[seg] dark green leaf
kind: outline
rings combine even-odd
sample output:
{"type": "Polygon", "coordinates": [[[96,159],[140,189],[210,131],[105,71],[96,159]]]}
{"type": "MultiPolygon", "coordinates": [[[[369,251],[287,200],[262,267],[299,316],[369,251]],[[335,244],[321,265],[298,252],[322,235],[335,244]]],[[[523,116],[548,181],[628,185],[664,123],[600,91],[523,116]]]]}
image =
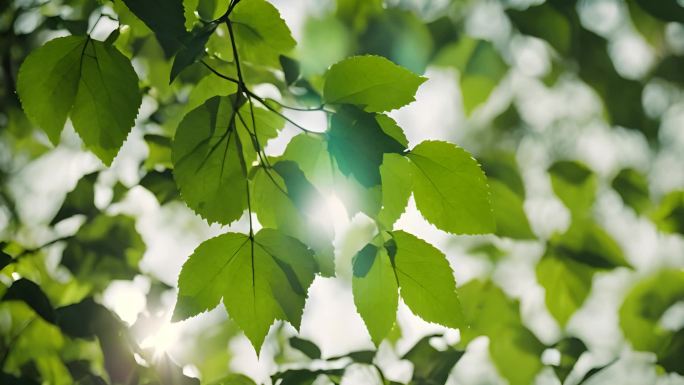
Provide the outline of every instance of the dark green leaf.
{"type": "Polygon", "coordinates": [[[185,28],[184,4],[182,0],[147,1],[131,0],[123,0],[127,7],[154,32],[167,57],[172,56],[183,44],[188,33],[185,28]]]}
{"type": "Polygon", "coordinates": [[[430,345],[430,339],[436,336],[425,336],[403,356],[403,359],[410,361],[414,367],[412,378],[412,384],[419,385],[430,385],[445,384],[452,369],[464,354],[464,351],[456,350],[449,346],[443,351],[439,351],[430,345]]]}
{"type": "Polygon", "coordinates": [[[132,279],[138,272],[138,263],[142,258],[145,246],[141,237],[136,230],[134,219],[123,215],[111,216],[101,215],[81,227],[74,237],[69,240],[63,253],[61,263],[71,271],[78,278],[91,283],[103,289],[111,279],[132,279]]]}
{"type": "Polygon", "coordinates": [[[179,198],[179,193],[173,178],[173,174],[169,169],[162,171],[156,171],[154,170],[149,172],[140,180],[139,184],[155,195],[160,205],[170,202],[179,198]]]}
{"type": "Polygon", "coordinates": [[[684,7],[681,2],[674,0],[662,0],[658,1],[642,0],[636,0],[637,3],[646,11],[656,17],[666,21],[684,23],[684,7]]]}
{"type": "Polygon", "coordinates": [[[384,153],[400,153],[406,148],[383,131],[374,114],[364,112],[352,107],[342,109],[332,116],[330,126],[328,148],[329,153],[333,156],[340,170],[346,175],[352,174],[363,186],[370,187],[381,183],[380,169],[384,153]]]}
{"type": "Polygon", "coordinates": [[[321,352],[319,348],[312,342],[308,340],[293,336],[289,340],[290,345],[294,348],[302,352],[308,357],[312,359],[321,359],[321,352]]]}
{"type": "Polygon", "coordinates": [[[75,338],[91,339],[97,336],[104,358],[104,366],[113,383],[130,383],[137,380],[138,372],[133,349],[126,329],[118,318],[107,309],[90,298],[87,298],[81,302],[56,309],[57,324],[65,334],[75,338]]]}
{"type": "Polygon", "coordinates": [[[298,61],[289,57],[284,55],[280,55],[279,59],[285,78],[286,84],[291,85],[300,78],[300,65],[298,61]]]}
{"type": "Polygon", "coordinates": [[[2,298],[2,301],[22,301],[32,309],[41,317],[48,322],[55,323],[55,313],[50,301],[41,288],[34,282],[24,278],[22,278],[13,282],[11,286],[7,290],[2,298]]]}
{"type": "Polygon", "coordinates": [[[553,367],[554,371],[563,384],[582,354],[587,351],[587,347],[580,339],[573,337],[567,337],[558,342],[553,347],[559,351],[561,355],[559,364],[553,367]]]}
{"type": "Polygon", "coordinates": [[[170,75],[170,83],[187,67],[201,59],[205,52],[205,47],[209,38],[215,31],[217,24],[212,22],[207,24],[193,32],[191,34],[180,50],[176,55],[174,59],[170,75]]]}
{"type": "Polygon", "coordinates": [[[78,214],[84,215],[88,218],[93,218],[98,214],[99,210],[95,207],[94,198],[94,186],[99,174],[96,172],[84,176],[80,179],[74,189],[67,194],[61,208],[52,220],[50,224],[54,224],[78,214]]]}
{"type": "Polygon", "coordinates": [[[630,168],[626,168],[621,170],[615,177],[611,184],[621,197],[624,203],[631,208],[637,213],[642,213],[648,209],[651,204],[649,196],[649,191],[648,182],[642,174],[635,170],[630,168]]]}

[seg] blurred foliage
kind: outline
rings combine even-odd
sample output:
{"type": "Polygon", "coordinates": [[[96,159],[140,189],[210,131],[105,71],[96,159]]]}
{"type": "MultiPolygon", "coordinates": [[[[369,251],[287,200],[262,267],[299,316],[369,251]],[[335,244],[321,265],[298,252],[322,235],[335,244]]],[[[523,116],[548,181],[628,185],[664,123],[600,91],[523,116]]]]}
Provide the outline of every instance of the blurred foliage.
{"type": "Polygon", "coordinates": [[[572,328],[573,318],[592,295],[597,277],[623,273],[632,282],[616,315],[626,345],[638,352],[650,352],[661,379],[684,376],[684,328],[665,321],[684,300],[682,262],[658,262],[658,269],[642,269],[611,229],[601,209],[610,194],[640,221],[652,227],[659,243],[684,237],[684,185],[653,188],[654,171],[625,164],[610,174],[555,147],[539,167],[552,195],[568,210],[568,226],[548,232],[533,220],[528,203],[538,192],[519,156],[524,144],[552,136],[533,127],[522,103],[513,97],[501,106],[496,95],[519,75],[514,40],[524,37],[542,45],[550,67],[534,76],[539,86],[551,91],[570,80],[586,86],[600,104],[601,123],[644,140],[651,155],[676,144],[665,134],[664,110],[649,110],[649,88],[657,84],[680,93],[684,83],[682,39],[684,8],[679,0],[617,0],[629,28],[648,44],[655,58],[643,75],[624,74],[614,53],[615,36],[590,27],[580,12],[589,2],[572,0],[423,2],[368,0],[335,0],[304,17],[297,42],[276,8],[265,0],[172,0],[157,2],[126,0],[11,0],[0,3],[0,280],[0,384],[256,384],[255,380],[233,371],[231,343],[243,330],[258,352],[263,344],[274,351],[277,370],[269,375],[271,383],[285,385],[341,383],[352,371],[363,370],[382,384],[399,384],[383,364],[383,348],[413,367],[408,384],[449,384],[474,340],[486,338],[488,356],[499,376],[512,385],[532,384],[547,372],[561,383],[582,384],[604,375],[625,353],[617,351],[603,364],[581,365],[581,358],[592,354],[592,345],[572,328]],[[355,305],[376,348],[327,357],[322,346],[286,331],[285,321],[298,328],[313,275],[336,276],[334,230],[325,213],[309,206],[334,189],[350,215],[361,212],[373,219],[378,230],[351,260],[351,286],[355,305]],[[223,234],[198,246],[183,269],[175,312],[163,300],[177,291],[140,266],[147,249],[135,216],[117,208],[133,190],[148,190],[164,208],[182,202],[208,221],[228,226],[249,210],[265,229],[223,234]],[[515,247],[537,246],[541,251],[531,276],[543,290],[545,309],[561,331],[552,341],[530,325],[519,299],[511,295],[492,272],[456,284],[446,254],[420,238],[394,228],[412,196],[424,219],[447,234],[494,234],[456,237],[468,254],[497,267],[512,259],[515,247]],[[389,112],[413,101],[432,69],[453,73],[461,104],[449,107],[463,112],[465,127],[452,127],[450,138],[469,138],[455,132],[472,128],[467,149],[440,140],[412,144],[389,112]],[[79,179],[52,215],[37,226],[20,213],[26,202],[16,182],[31,165],[57,151],[81,146],[72,131],[79,134],[83,147],[103,161],[79,179]],[[178,353],[145,347],[144,340],[171,318],[183,319],[216,307],[222,300],[230,316],[192,333],[178,353]],[[116,280],[134,281],[141,278],[149,283],[145,308],[131,326],[104,305],[107,288],[116,280]],[[434,333],[400,350],[401,328],[395,317],[401,299],[419,318],[460,330],[460,339],[434,333]],[[125,140],[138,138],[147,150],[134,182],[111,179],[108,169],[125,140]],[[484,2],[502,9],[502,18],[488,23],[511,26],[505,38],[474,33],[469,25],[484,2]],[[267,156],[263,147],[287,126],[300,130],[278,157],[267,156]],[[327,127],[303,127],[288,111],[327,113],[327,127]],[[279,100],[260,97],[256,87],[266,85],[279,100]],[[541,358],[549,350],[560,357],[555,363],[541,358]]]}

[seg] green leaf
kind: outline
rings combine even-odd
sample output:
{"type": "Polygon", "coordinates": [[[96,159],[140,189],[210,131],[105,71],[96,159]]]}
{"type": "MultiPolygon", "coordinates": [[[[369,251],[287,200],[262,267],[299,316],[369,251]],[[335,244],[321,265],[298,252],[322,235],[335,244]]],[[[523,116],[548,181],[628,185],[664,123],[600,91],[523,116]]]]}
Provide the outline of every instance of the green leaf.
{"type": "Polygon", "coordinates": [[[52,40],[33,52],[23,63],[20,70],[17,87],[24,109],[31,120],[44,129],[53,143],[57,144],[68,114],[70,116],[75,129],[87,147],[107,165],[111,164],[132,127],[142,99],[138,87],[138,79],[129,60],[111,45],[85,37],[70,36],[52,40]]]}
{"type": "Polygon", "coordinates": [[[638,214],[642,213],[648,209],[651,205],[648,183],[644,175],[635,170],[630,168],[626,168],[621,170],[615,177],[612,182],[611,185],[620,196],[625,204],[633,209],[638,214]]]}
{"type": "Polygon", "coordinates": [[[41,288],[37,284],[30,280],[22,278],[13,282],[4,294],[1,301],[22,301],[32,309],[41,317],[46,321],[52,323],[56,322],[54,310],[48,298],[41,288]]]}
{"type": "Polygon", "coordinates": [[[167,57],[172,56],[183,44],[188,34],[185,28],[185,18],[183,0],[150,1],[128,0],[123,0],[127,7],[154,32],[167,57]]]}
{"type": "Polygon", "coordinates": [[[650,215],[651,219],[655,223],[659,230],[664,232],[684,234],[684,191],[673,191],[666,195],[650,215]]]}
{"type": "Polygon", "coordinates": [[[385,154],[383,158],[383,162],[380,168],[380,172],[382,184],[382,208],[377,218],[380,223],[388,229],[391,229],[393,225],[404,212],[409,200],[412,191],[413,183],[413,169],[409,161],[406,157],[396,154],[385,154]]]}
{"type": "Polygon", "coordinates": [[[423,240],[403,231],[393,231],[392,236],[396,249],[389,248],[389,253],[392,258],[401,294],[404,301],[413,312],[424,320],[453,328],[464,328],[466,324],[456,290],[456,285],[452,270],[444,254],[436,248],[423,240]]]}
{"type": "Polygon", "coordinates": [[[628,293],[619,311],[620,319],[620,326],[626,338],[631,344],[635,350],[654,352],[660,358],[665,357],[673,340],[674,332],[661,327],[660,321],[663,315],[670,307],[684,298],[684,271],[671,269],[658,272],[637,283],[628,293]]]}
{"type": "Polygon", "coordinates": [[[655,2],[647,0],[636,0],[640,7],[652,15],[665,21],[684,23],[684,8],[681,2],[674,0],[663,0],[655,2]]]}
{"type": "Polygon", "coordinates": [[[100,215],[80,228],[74,237],[69,240],[63,253],[61,263],[66,267],[79,279],[93,284],[102,289],[113,279],[131,279],[139,273],[138,264],[142,258],[145,246],[143,240],[136,230],[134,219],[123,215],[111,216],[100,215]]]}
{"type": "Polygon", "coordinates": [[[61,207],[51,222],[53,225],[63,220],[79,214],[84,215],[89,219],[95,217],[99,211],[94,204],[94,186],[99,174],[96,172],[84,176],[79,180],[74,189],[67,194],[61,207]]]}
{"type": "Polygon", "coordinates": [[[573,337],[567,337],[558,342],[553,347],[559,351],[561,355],[559,364],[553,367],[554,371],[563,384],[582,354],[588,350],[585,344],[580,339],[573,337]]]}
{"type": "Polygon", "coordinates": [[[311,184],[295,162],[287,160],[282,160],[272,164],[272,169],[259,168],[253,178],[252,208],[263,226],[280,229],[283,233],[298,239],[314,250],[319,271],[325,276],[333,276],[335,271],[333,242],[334,238],[333,226],[321,210],[325,203],[324,198],[316,188],[311,184]]]}
{"type": "MultiPolygon", "coordinates": [[[[172,147],[172,160],[174,167],[174,175],[182,197],[189,207],[208,221],[228,224],[239,218],[247,207],[246,188],[246,180],[241,167],[242,155],[239,150],[239,135],[235,134],[236,115],[234,106],[235,98],[213,97],[201,106],[188,113],[178,126],[172,147]]],[[[254,159],[243,159],[248,166],[254,159]]]]}
{"type": "Polygon", "coordinates": [[[632,267],[626,260],[620,247],[614,239],[604,230],[596,224],[589,220],[581,220],[579,221],[574,221],[566,232],[559,236],[553,236],[551,240],[552,246],[557,254],[565,258],[569,258],[592,267],[600,269],[612,269],[618,267],[632,267]]]}
{"type": "Polygon", "coordinates": [[[535,236],[530,227],[529,222],[523,208],[523,202],[521,198],[504,184],[495,179],[489,179],[489,185],[492,196],[491,195],[492,206],[496,223],[496,234],[500,236],[524,240],[535,239],[535,236]]]}
{"type": "Polygon", "coordinates": [[[85,41],[83,37],[70,36],[52,40],[32,52],[25,60],[21,66],[17,81],[17,92],[22,101],[22,105],[26,114],[34,123],[45,131],[53,144],[59,143],[60,134],[66,122],[67,117],[73,105],[79,85],[79,73],[78,69],[85,41]]]}
{"type": "Polygon", "coordinates": [[[507,72],[508,67],[492,44],[487,41],[463,37],[459,42],[445,48],[435,60],[438,64],[454,66],[460,73],[460,85],[465,111],[468,116],[476,107],[487,101],[491,93],[501,81],[507,72]]]}
{"type": "Polygon", "coordinates": [[[218,77],[212,74],[209,74],[196,83],[190,92],[187,103],[185,107],[185,111],[190,111],[198,107],[214,96],[228,96],[235,93],[237,91],[237,87],[236,83],[218,77]]]}
{"type": "Polygon", "coordinates": [[[186,68],[201,59],[201,58],[205,52],[205,47],[209,38],[214,32],[218,24],[211,22],[192,32],[190,36],[186,40],[179,52],[175,56],[171,70],[170,77],[170,83],[186,68]]]}
{"type": "Polygon", "coordinates": [[[2,250],[4,247],[4,243],[0,241],[0,271],[10,264],[13,263],[14,259],[8,254],[4,251],[2,250]]]}
{"type": "Polygon", "coordinates": [[[294,48],[296,44],[287,25],[275,7],[265,0],[240,1],[233,10],[230,16],[240,59],[258,65],[269,65],[273,67],[279,67],[279,55],[288,53],[294,48]]]}
{"type": "Polygon", "coordinates": [[[104,358],[104,367],[113,383],[127,383],[138,376],[138,370],[131,341],[131,337],[121,321],[105,307],[95,302],[89,297],[80,302],[62,307],[55,310],[57,320],[57,324],[64,334],[76,338],[91,339],[97,336],[104,358]]]}
{"type": "Polygon", "coordinates": [[[254,381],[248,377],[242,374],[229,374],[229,375],[217,381],[211,383],[211,385],[257,385],[254,381]]]}
{"type": "Polygon", "coordinates": [[[508,9],[506,12],[518,29],[524,34],[539,37],[544,37],[553,48],[561,54],[565,55],[569,53],[571,42],[571,27],[568,19],[562,14],[547,3],[539,6],[534,6],[524,10],[508,9]]]}
{"type": "Polygon", "coordinates": [[[245,234],[227,233],[204,242],[195,251],[184,265],[179,278],[179,296],[173,316],[175,322],[216,307],[222,298],[229,315],[245,333],[258,352],[269,328],[276,319],[287,320],[298,329],[300,322],[307,291],[314,277],[314,261],[311,252],[299,242],[272,229],[263,229],[252,239],[245,234]]]}
{"type": "Polygon", "coordinates": [[[554,192],[570,211],[572,215],[581,217],[586,216],[593,205],[597,188],[597,182],[595,174],[585,165],[576,161],[558,161],[551,166],[548,170],[551,180],[551,184],[554,192]]]}
{"type": "Polygon", "coordinates": [[[299,79],[300,75],[300,65],[298,61],[289,57],[284,55],[280,55],[279,60],[282,68],[286,83],[289,86],[299,79]]]}
{"type": "Polygon", "coordinates": [[[502,376],[508,380],[510,384],[523,385],[533,383],[534,379],[542,368],[541,355],[545,347],[522,323],[519,313],[517,301],[510,300],[503,291],[492,283],[473,280],[460,288],[464,314],[470,327],[461,331],[462,339],[465,345],[478,336],[483,335],[489,337],[489,351],[493,362],[502,376]]]}
{"type": "Polygon", "coordinates": [[[485,176],[478,164],[469,153],[455,145],[446,142],[432,141],[425,141],[416,146],[407,156],[415,167],[414,172],[414,196],[417,207],[428,222],[432,223],[440,229],[454,234],[476,234],[493,232],[496,227],[489,196],[489,190],[485,176]]]}
{"type": "Polygon", "coordinates": [[[559,323],[561,327],[564,327],[573,314],[580,308],[588,296],[591,289],[592,279],[595,269],[587,265],[568,258],[562,258],[552,253],[544,256],[537,266],[536,271],[537,278],[540,284],[545,290],[545,302],[549,311],[559,323]]]}
{"type": "Polygon", "coordinates": [[[419,85],[427,79],[414,74],[382,57],[368,55],[348,58],[335,64],[326,73],[323,95],[325,102],[329,104],[354,104],[370,112],[379,112],[392,110],[401,107],[414,101],[414,96],[419,85]]]}
{"type": "Polygon", "coordinates": [[[161,171],[156,171],[154,170],[149,172],[140,180],[139,184],[155,195],[160,205],[170,202],[179,198],[179,193],[173,178],[171,170],[167,170],[161,171]]]}
{"type": "Polygon", "coordinates": [[[372,244],[368,244],[353,257],[353,268],[352,289],[355,303],[357,310],[363,319],[373,342],[377,346],[390,331],[395,322],[398,303],[398,285],[394,270],[389,256],[384,248],[379,248],[372,244]]]}
{"type": "Polygon", "coordinates": [[[321,352],[319,348],[312,342],[308,340],[300,338],[296,336],[294,336],[289,339],[289,343],[293,348],[298,350],[305,354],[308,357],[312,359],[321,359],[321,352]]]}
{"type": "Polygon", "coordinates": [[[416,12],[398,7],[387,7],[378,14],[369,19],[367,29],[358,37],[359,47],[358,53],[372,54],[388,58],[391,61],[416,73],[424,73],[433,52],[434,46],[430,32],[425,22],[416,12]]]}
{"type": "Polygon", "coordinates": [[[449,346],[443,351],[439,351],[430,345],[430,339],[437,336],[426,336],[416,343],[402,358],[411,362],[414,367],[411,384],[419,385],[440,384],[446,384],[447,380],[452,369],[464,354],[464,351],[457,350],[449,346]]]}
{"type": "Polygon", "coordinates": [[[378,185],[381,181],[379,168],[382,163],[384,153],[400,153],[406,148],[392,137],[384,132],[373,114],[362,111],[353,107],[347,107],[334,114],[330,121],[330,129],[328,133],[328,151],[334,158],[340,170],[346,175],[352,175],[363,185],[367,187],[378,185]]]}

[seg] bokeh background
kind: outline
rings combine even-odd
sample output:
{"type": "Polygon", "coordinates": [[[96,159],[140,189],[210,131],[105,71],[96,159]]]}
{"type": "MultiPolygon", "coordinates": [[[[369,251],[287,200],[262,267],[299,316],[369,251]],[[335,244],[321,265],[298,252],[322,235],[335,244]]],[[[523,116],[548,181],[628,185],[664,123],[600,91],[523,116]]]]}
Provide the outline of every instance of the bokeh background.
{"type": "MultiPolygon", "coordinates": [[[[589,369],[618,360],[586,384],[684,384],[684,376],[658,372],[653,354],[633,351],[619,327],[618,310],[631,286],[658,269],[684,269],[684,239],[680,231],[664,231],[656,222],[627,205],[610,183],[622,169],[632,168],[645,176],[654,205],[671,192],[684,189],[684,24],[655,18],[632,0],[579,0],[572,6],[581,27],[601,41],[599,52],[589,42],[576,42],[563,21],[549,19],[542,32],[552,38],[550,42],[521,31],[526,28],[525,10],[544,2],[524,0],[387,0],[381,13],[373,12],[374,1],[273,0],[298,43],[294,56],[307,76],[320,76],[328,66],[354,53],[378,53],[428,78],[411,104],[390,114],[405,131],[411,147],[428,138],[452,141],[478,156],[498,151],[516,160],[526,192],[523,207],[536,239],[522,241],[493,236],[452,236],[426,223],[412,201],[396,225],[434,244],[448,256],[459,286],[475,279],[491,279],[518,303],[522,322],[544,344],[551,345],[568,333],[581,339],[589,348],[567,380],[575,384],[589,369]],[[571,213],[554,193],[547,170],[556,160],[579,160],[596,174],[598,193],[590,215],[617,242],[633,269],[621,268],[594,274],[590,295],[562,330],[549,311],[534,269],[546,250],[546,240],[570,227],[571,213]],[[465,39],[484,42],[481,54],[470,67],[458,64],[457,50],[465,39]],[[640,87],[637,102],[626,96],[634,83],[640,87]],[[641,108],[637,121],[629,112],[641,108]]],[[[76,232],[84,219],[78,216],[50,225],[68,193],[84,175],[95,172],[94,195],[96,207],[112,215],[123,214],[132,217],[145,246],[136,277],[109,282],[97,297],[130,325],[141,345],[169,355],[190,375],[214,380],[230,372],[243,373],[262,384],[278,369],[312,364],[286,343],[297,332],[287,324],[274,324],[259,357],[222,307],[180,323],[170,323],[177,277],[183,263],[201,241],[230,230],[247,231],[247,217],[227,227],[209,226],[177,199],[161,204],[154,194],[138,184],[146,173],[141,165],[156,152],[147,135],[170,133],[174,112],[180,111],[193,85],[167,84],[168,65],[158,58],[159,50],[153,41],[145,41],[133,63],[143,82],[163,96],[174,95],[180,107],[174,110],[147,93],[133,130],[111,168],[105,168],[95,156],[85,151],[69,123],[59,146],[52,147],[43,133],[30,125],[11,101],[10,79],[5,71],[0,119],[0,159],[3,197],[9,204],[0,207],[0,236],[33,246],[76,232]]],[[[374,347],[357,311],[351,293],[351,257],[372,237],[373,223],[361,213],[350,216],[333,190],[313,209],[334,223],[337,278],[317,277],[310,289],[299,336],[315,343],[326,358],[374,347]]],[[[15,61],[46,40],[69,33],[67,26],[45,27],[55,15],[66,18],[83,7],[80,2],[15,0],[4,2],[0,19],[4,54],[15,61]]],[[[422,321],[401,304],[391,340],[381,343],[375,361],[388,379],[404,383],[411,379],[413,365],[400,357],[423,336],[444,332],[432,345],[457,344],[460,332],[422,321]]],[[[447,384],[506,384],[489,357],[487,336],[470,342],[465,354],[450,373],[447,384]]],[[[64,283],[71,275],[59,263],[65,245],[57,242],[41,255],[46,275],[64,283]]],[[[360,364],[343,375],[342,384],[373,384],[381,381],[376,372],[360,364]]],[[[326,130],[325,113],[285,111],[292,119],[313,130],[326,130]]],[[[267,144],[266,153],[278,156],[298,130],[289,124],[280,136],[267,144]]],[[[684,326],[684,300],[670,309],[661,321],[671,331],[684,326]]],[[[102,11],[115,17],[122,4],[105,2],[87,15],[90,28],[102,11]]],[[[105,39],[118,23],[103,17],[91,32],[95,38],[105,39]]],[[[548,366],[536,376],[535,385],[560,383],[548,366]]],[[[266,84],[255,88],[256,94],[281,99],[279,89],[266,84]]],[[[211,13],[219,1],[200,1],[200,12],[211,13]]],[[[546,364],[558,361],[558,353],[550,349],[541,358],[546,364]]],[[[681,224],[684,219],[680,210],[672,219],[681,224]]],[[[0,276],[6,285],[12,278],[0,276]]]]}

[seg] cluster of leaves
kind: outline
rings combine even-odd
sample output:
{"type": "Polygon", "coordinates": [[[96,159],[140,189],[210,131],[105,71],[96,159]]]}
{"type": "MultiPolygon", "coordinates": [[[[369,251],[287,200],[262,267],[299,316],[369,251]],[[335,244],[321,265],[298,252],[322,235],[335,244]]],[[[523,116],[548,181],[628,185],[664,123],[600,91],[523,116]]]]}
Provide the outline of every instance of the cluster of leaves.
{"type": "MultiPolygon", "coordinates": [[[[394,226],[412,196],[421,215],[436,228],[451,234],[493,234],[516,241],[542,241],[546,249],[535,270],[550,313],[563,329],[589,296],[595,274],[632,267],[617,242],[594,219],[593,208],[601,180],[588,166],[573,160],[558,160],[547,170],[553,190],[571,214],[571,225],[564,232],[539,240],[524,212],[525,186],[510,148],[484,148],[475,158],[460,146],[442,141],[425,141],[410,147],[404,132],[387,113],[412,102],[428,64],[458,70],[465,113],[470,114],[486,101],[509,70],[504,56],[493,42],[463,35],[463,20],[450,14],[426,23],[410,10],[384,7],[381,1],[339,0],[334,13],[307,22],[299,56],[291,33],[275,7],[265,0],[171,0],[160,3],[126,0],[103,3],[74,0],[75,17],[45,16],[30,38],[14,33],[16,20],[26,9],[14,3],[1,6],[9,31],[3,54],[3,77],[11,87],[1,95],[11,138],[30,137],[34,124],[57,146],[68,118],[85,147],[109,167],[139,119],[150,154],[141,166],[140,185],[154,194],[162,205],[178,199],[209,223],[228,225],[246,216],[248,233],[229,232],[205,241],[190,255],[179,276],[174,321],[183,320],[222,305],[258,352],[276,319],[299,328],[308,290],[315,276],[335,276],[333,225],[316,219],[325,215],[317,205],[333,190],[343,202],[349,215],[362,213],[373,220],[377,230],[351,261],[353,300],[376,346],[391,336],[400,299],[425,321],[462,330],[459,344],[436,350],[427,336],[401,357],[414,365],[412,384],[443,384],[471,341],[480,336],[489,337],[489,354],[499,374],[513,384],[531,384],[544,367],[542,352],[555,348],[562,358],[552,369],[563,383],[588,346],[567,331],[553,345],[543,344],[521,320],[518,304],[491,280],[473,280],[458,288],[446,256],[431,244],[394,226]],[[300,130],[280,156],[268,156],[266,142],[279,136],[286,123],[300,130]],[[93,15],[119,23],[103,42],[92,37],[87,19],[93,15]],[[305,127],[285,111],[290,109],[325,115],[327,127],[305,127]],[[283,101],[260,97],[255,88],[266,83],[278,89],[283,101]],[[144,97],[154,99],[157,109],[150,117],[137,118],[144,97]],[[70,36],[55,38],[43,43],[42,30],[69,30],[70,36]],[[23,60],[18,72],[11,65],[23,60]]],[[[52,383],[196,383],[167,358],[158,362],[137,345],[119,319],[95,300],[112,279],[133,279],[145,248],[132,218],[94,206],[97,173],[84,176],[66,198],[50,226],[77,214],[84,221],[76,233],[32,248],[17,242],[1,243],[2,308],[12,322],[3,326],[2,382],[32,383],[39,379],[52,383]],[[54,244],[64,245],[60,262],[72,280],[64,285],[47,269],[43,249],[54,244]],[[55,337],[34,346],[35,335],[55,337]]],[[[603,99],[607,121],[642,132],[649,140],[657,139],[658,119],[647,114],[641,101],[645,80],[626,79],[616,71],[608,54],[607,41],[581,25],[574,1],[551,0],[524,10],[508,9],[506,13],[519,33],[544,39],[555,52],[552,73],[544,80],[551,85],[560,72],[573,71],[603,99]]],[[[627,295],[620,309],[620,329],[635,350],[654,352],[662,369],[684,375],[684,329],[668,330],[659,323],[664,313],[684,297],[684,277],[680,271],[663,270],[639,282],[627,295]]],[[[625,168],[609,184],[635,213],[650,219],[661,232],[684,234],[684,192],[675,190],[654,204],[644,174],[625,168]]],[[[323,359],[317,346],[295,337],[288,342],[313,360],[327,361],[322,369],[290,369],[272,375],[274,384],[311,384],[321,375],[338,384],[350,363],[372,366],[383,383],[390,383],[375,362],[373,350],[323,359]]],[[[684,22],[683,9],[675,0],[653,2],[627,1],[635,26],[660,45],[666,22],[684,22]]],[[[664,51],[665,57],[649,76],[681,84],[681,56],[664,51]]],[[[519,135],[520,119],[513,106],[492,125],[504,125],[504,137],[519,135]]],[[[472,250],[499,260],[504,252],[486,240],[472,250]]],[[[11,213],[13,199],[1,187],[0,202],[11,213]]],[[[218,383],[252,383],[247,377],[231,375],[218,383]]],[[[121,199],[127,187],[115,186],[113,203],[121,199]]],[[[598,367],[584,374],[581,383],[604,368],[598,367]]]]}

